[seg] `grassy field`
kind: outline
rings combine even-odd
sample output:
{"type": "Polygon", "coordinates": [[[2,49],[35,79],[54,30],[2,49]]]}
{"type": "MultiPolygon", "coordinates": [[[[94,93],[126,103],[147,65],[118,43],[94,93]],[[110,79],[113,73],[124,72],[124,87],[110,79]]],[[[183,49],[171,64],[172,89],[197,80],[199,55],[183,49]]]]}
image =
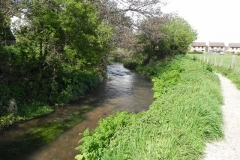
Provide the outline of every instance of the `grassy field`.
{"type": "Polygon", "coordinates": [[[218,77],[212,72],[211,66],[201,64],[201,62],[192,60],[186,57],[176,57],[175,59],[159,63],[154,66],[144,66],[137,69],[150,76],[154,83],[154,96],[155,100],[148,111],[136,114],[130,113],[120,113],[109,117],[105,119],[100,120],[99,125],[93,132],[86,131],[78,149],[82,154],[77,155],[76,159],[81,160],[86,159],[121,160],[130,159],[134,160],[141,159],[154,159],[189,160],[202,158],[206,143],[223,137],[222,128],[222,115],[221,111],[222,99],[218,77]]]}
{"type": "MultiPolygon", "coordinates": [[[[232,61],[233,55],[227,54],[223,55],[217,54],[187,54],[191,57],[195,57],[200,60],[203,61],[204,61],[204,58],[206,63],[208,61],[209,63],[214,65],[214,63],[218,65],[221,65],[226,68],[230,68],[230,67],[232,63],[232,61]]],[[[240,73],[240,56],[236,56],[236,66],[234,70],[238,73],[240,73]]]]}
{"type": "Polygon", "coordinates": [[[232,62],[233,55],[225,54],[226,55],[208,54],[188,54],[193,60],[194,56],[195,58],[200,60],[203,62],[205,56],[205,61],[206,63],[208,57],[209,62],[213,64],[214,64],[216,58],[217,64],[217,66],[211,66],[215,72],[221,73],[223,75],[230,79],[237,87],[240,91],[240,55],[236,56],[236,65],[234,69],[232,69],[231,70],[230,65],[232,62]],[[222,66],[219,66],[219,64],[222,64],[222,66]]]}

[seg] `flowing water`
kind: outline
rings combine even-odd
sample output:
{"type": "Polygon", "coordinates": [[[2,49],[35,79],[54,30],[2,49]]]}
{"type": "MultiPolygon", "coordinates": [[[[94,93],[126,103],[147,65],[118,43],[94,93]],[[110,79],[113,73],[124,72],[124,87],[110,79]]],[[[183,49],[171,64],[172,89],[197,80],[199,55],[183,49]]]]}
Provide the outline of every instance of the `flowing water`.
{"type": "Polygon", "coordinates": [[[95,108],[87,113],[83,121],[72,128],[66,131],[57,137],[53,142],[35,150],[16,157],[13,156],[13,159],[24,160],[73,160],[75,155],[80,152],[75,150],[81,137],[79,134],[80,132],[84,132],[85,129],[89,128],[90,130],[95,128],[99,119],[104,118],[119,111],[127,111],[136,113],[144,110],[148,110],[149,106],[152,102],[153,92],[151,91],[152,85],[151,81],[145,76],[140,74],[134,73],[124,68],[122,64],[116,63],[107,67],[107,71],[109,79],[108,81],[103,83],[92,93],[88,94],[84,97],[79,99],[72,103],[68,106],[63,107],[59,107],[55,109],[54,113],[22,123],[18,124],[3,132],[0,136],[0,143],[13,140],[20,135],[24,134],[29,128],[42,124],[49,123],[47,122],[55,121],[73,113],[73,112],[78,110],[82,106],[89,103],[94,104],[95,108]]]}

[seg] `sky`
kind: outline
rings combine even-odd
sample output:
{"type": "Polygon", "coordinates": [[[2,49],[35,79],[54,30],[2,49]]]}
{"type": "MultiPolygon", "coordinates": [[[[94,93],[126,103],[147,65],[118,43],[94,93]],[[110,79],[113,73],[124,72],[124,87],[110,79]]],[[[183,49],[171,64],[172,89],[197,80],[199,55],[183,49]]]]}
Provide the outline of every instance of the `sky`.
{"type": "Polygon", "coordinates": [[[208,45],[209,41],[211,42],[224,42],[226,46],[230,43],[240,43],[240,0],[168,0],[168,5],[162,8],[163,13],[176,12],[181,17],[188,21],[189,24],[197,31],[198,35],[197,42],[206,42],[208,45]]]}

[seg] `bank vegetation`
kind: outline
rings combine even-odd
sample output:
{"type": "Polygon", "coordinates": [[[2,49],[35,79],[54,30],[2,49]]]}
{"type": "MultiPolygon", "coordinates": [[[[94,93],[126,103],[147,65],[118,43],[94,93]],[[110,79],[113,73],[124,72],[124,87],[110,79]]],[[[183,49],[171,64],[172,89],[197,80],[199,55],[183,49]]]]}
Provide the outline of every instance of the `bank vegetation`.
{"type": "Polygon", "coordinates": [[[193,60],[184,56],[175,56],[174,58],[166,59],[153,65],[149,65],[142,67],[138,67],[137,70],[150,76],[154,84],[154,101],[147,112],[141,112],[137,114],[124,112],[113,115],[105,119],[99,120],[99,127],[92,131],[87,130],[83,133],[84,137],[81,139],[80,144],[77,148],[82,154],[77,155],[75,159],[120,159],[118,160],[127,159],[199,159],[203,157],[204,149],[207,142],[219,139],[223,137],[222,127],[222,114],[221,110],[222,100],[221,92],[218,77],[214,74],[209,66],[193,60]]]}

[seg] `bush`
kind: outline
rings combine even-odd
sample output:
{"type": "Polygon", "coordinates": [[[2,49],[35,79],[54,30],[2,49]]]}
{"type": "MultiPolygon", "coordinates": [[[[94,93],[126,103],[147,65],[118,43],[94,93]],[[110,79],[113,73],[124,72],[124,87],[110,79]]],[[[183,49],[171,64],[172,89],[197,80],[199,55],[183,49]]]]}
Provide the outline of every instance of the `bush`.
{"type": "Polygon", "coordinates": [[[213,69],[211,65],[210,64],[206,64],[205,68],[206,66],[206,70],[210,71],[211,73],[213,70],[213,69]]]}
{"type": "Polygon", "coordinates": [[[105,119],[103,119],[99,120],[99,126],[92,133],[87,129],[83,134],[84,137],[80,140],[81,145],[75,149],[82,151],[83,154],[78,155],[77,154],[76,159],[80,160],[85,159],[100,159],[104,151],[108,146],[112,140],[116,137],[119,131],[124,127],[128,125],[129,125],[131,116],[132,115],[127,112],[122,112],[114,115],[110,116],[105,119]]]}
{"type": "Polygon", "coordinates": [[[134,62],[124,62],[124,67],[129,69],[132,70],[136,70],[136,69],[138,65],[138,63],[134,62]]]}
{"type": "Polygon", "coordinates": [[[0,131],[2,131],[2,130],[15,122],[16,122],[16,116],[15,118],[14,114],[8,114],[10,115],[0,117],[0,131]]]}

